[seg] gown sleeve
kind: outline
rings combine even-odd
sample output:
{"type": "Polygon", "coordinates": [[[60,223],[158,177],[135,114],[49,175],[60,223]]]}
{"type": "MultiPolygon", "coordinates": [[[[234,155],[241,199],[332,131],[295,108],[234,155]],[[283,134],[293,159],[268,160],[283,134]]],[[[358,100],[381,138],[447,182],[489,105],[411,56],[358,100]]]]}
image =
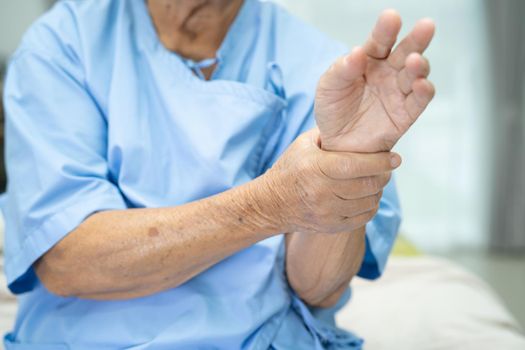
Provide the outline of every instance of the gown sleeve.
{"type": "Polygon", "coordinates": [[[7,74],[4,101],[6,113],[6,157],[8,181],[7,199],[3,209],[6,224],[5,269],[9,288],[14,293],[23,293],[31,290],[39,283],[32,266],[35,261],[93,213],[105,210],[126,208],[126,204],[119,190],[110,179],[107,161],[107,123],[98,105],[91,95],[84,80],[82,66],[78,59],[66,51],[62,56],[23,48],[13,57],[7,74]]]}

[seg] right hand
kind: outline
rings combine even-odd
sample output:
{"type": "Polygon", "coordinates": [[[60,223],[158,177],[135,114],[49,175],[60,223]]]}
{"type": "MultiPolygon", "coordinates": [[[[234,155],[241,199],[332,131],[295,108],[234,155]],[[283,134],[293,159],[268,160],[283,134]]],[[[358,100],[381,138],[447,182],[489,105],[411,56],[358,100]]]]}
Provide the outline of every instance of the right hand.
{"type": "Polygon", "coordinates": [[[286,232],[333,233],[348,232],[363,226],[374,217],[378,209],[382,191],[390,179],[391,171],[400,165],[401,159],[399,155],[389,152],[363,154],[344,152],[327,152],[319,148],[319,131],[314,129],[299,136],[269,171],[264,175],[275,209],[274,217],[278,218],[280,226],[286,232]]]}
{"type": "Polygon", "coordinates": [[[392,10],[386,10],[380,17],[368,40],[362,48],[356,48],[349,54],[337,60],[320,79],[316,93],[315,106],[315,117],[321,134],[322,148],[326,150],[367,153],[390,151],[400,138],[420,116],[434,95],[434,87],[427,78],[430,71],[429,62],[421,55],[430,43],[434,34],[435,26],[432,20],[424,19],[418,22],[410,33],[393,49],[401,26],[401,19],[398,13],[392,10]]]}

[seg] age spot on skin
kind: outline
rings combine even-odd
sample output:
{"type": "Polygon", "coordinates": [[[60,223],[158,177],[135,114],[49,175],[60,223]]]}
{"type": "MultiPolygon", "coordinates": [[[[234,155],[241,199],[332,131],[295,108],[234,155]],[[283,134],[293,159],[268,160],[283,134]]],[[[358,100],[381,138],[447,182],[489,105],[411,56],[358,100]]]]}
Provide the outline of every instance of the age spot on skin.
{"type": "Polygon", "coordinates": [[[160,233],[157,227],[152,227],[150,228],[149,228],[148,232],[148,236],[150,237],[154,237],[159,236],[160,233]]]}

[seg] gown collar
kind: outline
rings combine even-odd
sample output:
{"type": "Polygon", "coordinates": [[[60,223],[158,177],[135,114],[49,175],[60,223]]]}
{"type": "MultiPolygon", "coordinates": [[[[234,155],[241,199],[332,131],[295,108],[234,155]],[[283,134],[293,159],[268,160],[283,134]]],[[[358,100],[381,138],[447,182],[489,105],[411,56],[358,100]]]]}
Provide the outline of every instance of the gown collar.
{"type": "Polygon", "coordinates": [[[139,49],[149,52],[160,52],[163,54],[168,54],[183,62],[189,69],[196,68],[201,68],[211,64],[217,63],[218,65],[211,78],[212,79],[222,74],[225,65],[244,61],[251,53],[251,49],[255,43],[259,26],[260,4],[258,0],[244,0],[239,12],[228,30],[226,35],[217,52],[216,57],[212,57],[196,62],[185,58],[174,52],[169,50],[161,43],[150,15],[145,0],[131,1],[132,5],[134,35],[137,40],[139,49]]]}

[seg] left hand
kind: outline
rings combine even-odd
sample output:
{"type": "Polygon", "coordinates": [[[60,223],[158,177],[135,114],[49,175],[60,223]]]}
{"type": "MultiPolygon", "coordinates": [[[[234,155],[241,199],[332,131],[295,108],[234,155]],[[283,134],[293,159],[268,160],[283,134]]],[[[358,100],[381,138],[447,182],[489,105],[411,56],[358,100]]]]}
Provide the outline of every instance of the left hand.
{"type": "Polygon", "coordinates": [[[398,13],[392,10],[386,10],[381,15],[370,37],[363,47],[357,47],[349,54],[337,60],[321,78],[318,85],[315,102],[315,114],[320,133],[321,145],[324,150],[368,153],[389,151],[420,115],[434,96],[434,86],[426,79],[430,70],[428,61],[421,55],[430,43],[434,33],[434,23],[428,19],[420,20],[409,34],[391,51],[401,27],[401,19],[398,13]]]}

